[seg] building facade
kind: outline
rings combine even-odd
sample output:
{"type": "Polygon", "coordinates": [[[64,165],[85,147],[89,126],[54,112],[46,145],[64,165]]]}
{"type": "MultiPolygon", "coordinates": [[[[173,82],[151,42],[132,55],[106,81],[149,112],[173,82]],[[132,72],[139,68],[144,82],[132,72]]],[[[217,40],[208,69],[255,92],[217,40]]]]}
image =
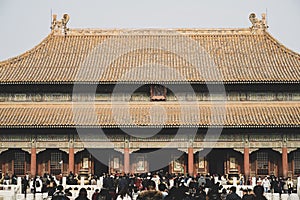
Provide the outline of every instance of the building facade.
{"type": "Polygon", "coordinates": [[[122,172],[127,173],[142,173],[150,171],[163,170],[172,173],[206,173],[219,174],[240,173],[247,177],[270,175],[292,177],[300,175],[300,136],[299,132],[300,118],[300,55],[288,49],[271,36],[267,29],[264,14],[261,20],[250,14],[251,27],[238,29],[191,29],[157,30],[109,30],[71,29],[67,28],[67,14],[61,21],[53,20],[51,33],[37,46],[19,56],[0,62],[0,152],[0,161],[3,173],[22,175],[28,173],[32,175],[48,173],[55,174],[67,174],[70,170],[78,174],[82,169],[94,174],[122,172]],[[168,164],[157,165],[161,160],[168,164]]]}

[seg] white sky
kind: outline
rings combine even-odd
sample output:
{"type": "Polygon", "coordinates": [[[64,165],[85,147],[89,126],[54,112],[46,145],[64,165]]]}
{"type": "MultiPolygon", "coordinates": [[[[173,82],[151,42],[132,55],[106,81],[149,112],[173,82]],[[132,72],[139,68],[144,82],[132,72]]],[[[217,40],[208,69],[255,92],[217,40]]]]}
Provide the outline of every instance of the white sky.
{"type": "Polygon", "coordinates": [[[71,17],[68,26],[71,28],[242,28],[251,26],[248,16],[251,12],[255,12],[260,18],[262,12],[268,11],[269,32],[284,45],[300,54],[300,0],[146,0],[67,0],[0,0],[0,61],[20,54],[32,48],[50,33],[51,9],[52,7],[52,12],[58,14],[58,19],[61,19],[63,13],[68,13],[71,17]]]}

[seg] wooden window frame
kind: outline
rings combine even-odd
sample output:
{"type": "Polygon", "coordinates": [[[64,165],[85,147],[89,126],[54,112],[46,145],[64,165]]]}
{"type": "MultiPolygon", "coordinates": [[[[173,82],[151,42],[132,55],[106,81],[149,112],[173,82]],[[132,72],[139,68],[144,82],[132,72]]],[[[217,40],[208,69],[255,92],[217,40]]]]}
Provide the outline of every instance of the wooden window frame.
{"type": "Polygon", "coordinates": [[[295,175],[299,175],[300,173],[300,169],[298,165],[300,165],[299,162],[300,164],[300,152],[296,152],[298,151],[294,152],[293,153],[293,157],[292,162],[293,160],[292,164],[293,168],[293,174],[295,175]]]}
{"type": "Polygon", "coordinates": [[[63,157],[62,152],[51,152],[50,155],[49,166],[50,164],[49,169],[50,173],[55,175],[62,174],[63,172],[63,162],[61,163],[59,162],[63,161],[63,157]]]}
{"type": "Polygon", "coordinates": [[[12,163],[13,170],[11,171],[13,171],[15,175],[20,176],[25,175],[26,173],[26,156],[25,152],[14,152],[14,159],[12,163]]]}
{"type": "Polygon", "coordinates": [[[270,173],[270,156],[268,152],[257,152],[256,157],[256,174],[259,175],[269,175],[270,173]],[[259,164],[259,161],[263,162],[267,161],[268,165],[267,167],[259,168],[260,167],[258,166],[262,164],[259,164]],[[267,172],[265,173],[260,173],[258,172],[262,172],[266,171],[267,169],[267,172]],[[262,155],[259,155],[260,154],[262,155]]]}

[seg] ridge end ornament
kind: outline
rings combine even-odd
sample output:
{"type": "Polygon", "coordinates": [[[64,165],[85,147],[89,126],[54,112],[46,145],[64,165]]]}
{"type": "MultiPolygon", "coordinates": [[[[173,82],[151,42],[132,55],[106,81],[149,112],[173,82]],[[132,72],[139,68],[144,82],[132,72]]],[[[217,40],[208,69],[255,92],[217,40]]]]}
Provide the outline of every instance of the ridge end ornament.
{"type": "Polygon", "coordinates": [[[268,29],[269,28],[267,24],[267,18],[266,13],[262,13],[262,18],[260,19],[257,18],[255,13],[251,13],[249,16],[249,19],[252,24],[252,27],[249,28],[253,31],[264,31],[268,29]]]}
{"type": "Polygon", "coordinates": [[[63,14],[63,18],[61,20],[57,20],[57,14],[53,14],[52,19],[51,26],[50,28],[52,31],[57,30],[61,31],[66,35],[67,35],[67,31],[69,31],[69,27],[68,29],[67,25],[70,19],[70,16],[67,14],[63,14]]]}

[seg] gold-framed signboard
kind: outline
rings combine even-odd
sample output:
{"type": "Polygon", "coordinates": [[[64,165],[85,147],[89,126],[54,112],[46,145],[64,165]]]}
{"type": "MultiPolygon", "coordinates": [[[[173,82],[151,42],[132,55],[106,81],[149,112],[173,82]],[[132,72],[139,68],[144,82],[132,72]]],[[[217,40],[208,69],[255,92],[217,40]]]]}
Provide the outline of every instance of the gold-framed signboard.
{"type": "Polygon", "coordinates": [[[136,168],[137,171],[145,171],[145,162],[144,157],[140,157],[142,156],[138,157],[137,156],[136,165],[137,165],[136,168]]]}
{"type": "Polygon", "coordinates": [[[182,166],[180,160],[176,159],[174,159],[173,164],[173,170],[177,172],[181,172],[182,170],[182,166]]]}
{"type": "Polygon", "coordinates": [[[113,168],[115,169],[119,169],[120,167],[119,162],[120,164],[120,160],[119,157],[114,157],[113,160],[113,168]]]}
{"type": "Polygon", "coordinates": [[[204,169],[205,167],[205,161],[204,157],[199,157],[198,168],[200,169],[204,169]]]}

